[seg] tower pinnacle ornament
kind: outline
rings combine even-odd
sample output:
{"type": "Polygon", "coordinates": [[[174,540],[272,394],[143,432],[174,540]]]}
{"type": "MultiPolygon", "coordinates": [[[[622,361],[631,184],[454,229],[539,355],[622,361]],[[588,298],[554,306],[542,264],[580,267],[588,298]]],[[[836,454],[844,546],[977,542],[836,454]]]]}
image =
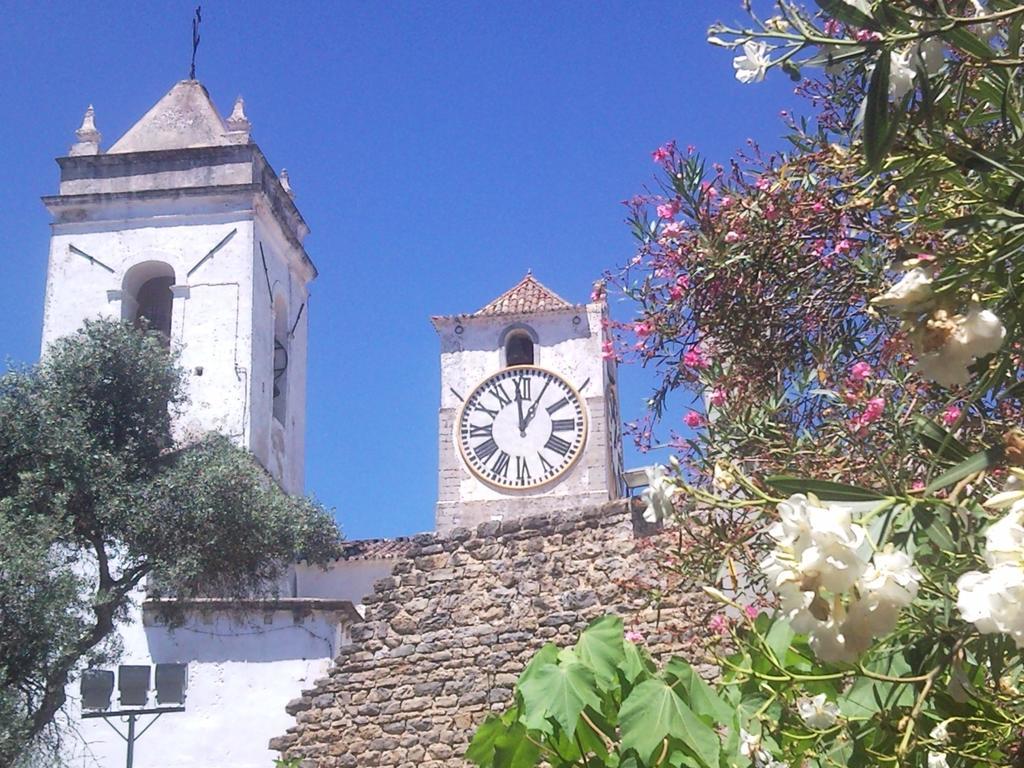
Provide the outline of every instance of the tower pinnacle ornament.
{"type": "Polygon", "coordinates": [[[245,113],[245,106],[243,96],[238,96],[234,104],[232,112],[225,122],[228,129],[228,136],[232,143],[244,144],[250,141],[251,123],[245,113]]]}
{"type": "Polygon", "coordinates": [[[84,114],[81,125],[75,132],[77,140],[70,149],[69,154],[73,156],[80,155],[90,155],[99,154],[99,147],[102,137],[95,124],[95,112],[93,107],[90,103],[84,114]]]}

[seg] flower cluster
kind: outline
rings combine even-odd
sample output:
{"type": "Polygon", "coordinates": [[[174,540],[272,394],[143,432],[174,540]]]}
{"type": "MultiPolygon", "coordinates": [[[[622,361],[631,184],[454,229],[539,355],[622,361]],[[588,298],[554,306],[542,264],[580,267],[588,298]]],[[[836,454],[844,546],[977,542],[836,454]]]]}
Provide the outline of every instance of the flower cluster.
{"type": "Polygon", "coordinates": [[[770,586],[779,596],[782,609],[796,632],[808,634],[811,646],[818,658],[827,662],[854,662],[869,648],[873,639],[891,632],[896,626],[899,610],[908,606],[916,596],[920,577],[909,556],[889,548],[876,553],[870,563],[865,554],[869,547],[865,529],[852,521],[850,508],[840,505],[823,503],[813,497],[796,494],[778,505],[780,520],[769,530],[776,547],[761,564],[770,586]]]}
{"type": "Polygon", "coordinates": [[[645,521],[653,523],[666,519],[670,519],[674,511],[672,499],[680,489],[670,474],[666,473],[665,467],[661,465],[655,465],[644,469],[647,476],[648,486],[642,493],[642,499],[646,504],[643,516],[645,521]]]}
{"type": "Polygon", "coordinates": [[[884,293],[871,300],[873,304],[901,313],[908,328],[918,360],[918,371],[927,378],[947,387],[967,385],[971,377],[969,368],[978,359],[994,353],[1000,349],[1006,334],[1003,324],[994,313],[981,307],[976,298],[972,300],[965,314],[950,314],[946,309],[937,307],[932,287],[933,277],[929,268],[918,265],[908,270],[903,277],[884,293]]]}
{"type": "MultiPolygon", "coordinates": [[[[1024,648],[1024,490],[1012,489],[996,495],[986,502],[986,506],[997,508],[1009,508],[1004,517],[989,527],[985,535],[986,543],[984,557],[990,570],[986,572],[971,571],[962,575],[957,581],[958,595],[957,606],[963,619],[974,624],[981,634],[1005,634],[1010,636],[1019,648],[1024,648]]],[[[1024,479],[1024,470],[1014,468],[1012,472],[1017,480],[1024,479]]]]}

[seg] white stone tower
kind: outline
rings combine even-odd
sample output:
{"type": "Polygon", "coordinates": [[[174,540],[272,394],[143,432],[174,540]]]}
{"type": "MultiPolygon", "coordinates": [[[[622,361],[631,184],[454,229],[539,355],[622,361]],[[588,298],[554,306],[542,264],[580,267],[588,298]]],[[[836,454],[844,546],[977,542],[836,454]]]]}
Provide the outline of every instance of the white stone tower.
{"type": "Polygon", "coordinates": [[[622,496],[622,446],[614,360],[602,359],[607,307],[604,301],[575,305],[563,300],[528,273],[521,282],[473,314],[431,318],[441,340],[441,400],[439,416],[439,494],[436,512],[436,529],[441,532],[482,522],[598,504],[622,496]]]}
{"type": "Polygon", "coordinates": [[[180,432],[217,430],[252,451],[288,493],[303,491],[308,301],[308,285],[318,274],[302,243],[309,230],[294,203],[290,187],[273,170],[251,137],[241,98],[225,121],[199,81],[180,81],[119,140],[102,152],[91,106],[68,156],[57,159],[61,174],[59,194],[43,198],[53,218],[44,313],[43,346],[77,329],[86,318],[104,316],[139,322],[143,317],[178,349],[188,378],[189,405],[175,427],[180,432]]]}

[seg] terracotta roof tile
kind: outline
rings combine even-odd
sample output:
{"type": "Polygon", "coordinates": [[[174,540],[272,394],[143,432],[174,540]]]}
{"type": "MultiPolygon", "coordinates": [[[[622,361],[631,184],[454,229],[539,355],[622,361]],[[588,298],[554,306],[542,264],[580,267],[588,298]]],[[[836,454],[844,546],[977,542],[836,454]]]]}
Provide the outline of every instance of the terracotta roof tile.
{"type": "Polygon", "coordinates": [[[488,316],[514,314],[525,314],[552,310],[573,308],[571,304],[537,281],[529,271],[526,276],[515,286],[476,312],[471,316],[488,316]]]}
{"type": "Polygon", "coordinates": [[[406,537],[391,539],[369,539],[346,541],[342,543],[343,553],[340,559],[349,560],[398,559],[404,557],[413,544],[412,540],[406,537]]]}

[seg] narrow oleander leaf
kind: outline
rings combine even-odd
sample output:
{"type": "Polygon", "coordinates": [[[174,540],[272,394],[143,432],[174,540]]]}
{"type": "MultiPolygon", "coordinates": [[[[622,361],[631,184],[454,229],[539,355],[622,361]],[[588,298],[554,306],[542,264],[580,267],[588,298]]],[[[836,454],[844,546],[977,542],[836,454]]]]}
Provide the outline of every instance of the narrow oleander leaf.
{"type": "Polygon", "coordinates": [[[915,419],[915,427],[917,431],[919,441],[927,448],[938,456],[945,459],[958,462],[963,461],[971,456],[970,450],[947,430],[926,417],[919,415],[915,419]]]}
{"type": "Polygon", "coordinates": [[[865,158],[869,167],[876,170],[880,167],[885,153],[885,147],[891,136],[889,126],[889,90],[891,57],[889,51],[884,49],[879,52],[869,84],[866,100],[863,129],[863,143],[865,158]]]}
{"type": "Polygon", "coordinates": [[[965,478],[994,466],[1002,457],[1002,447],[994,447],[983,451],[976,453],[933,480],[924,490],[925,494],[930,494],[954,484],[965,478]]]}
{"type": "Polygon", "coordinates": [[[823,501],[870,501],[886,499],[885,495],[873,490],[855,486],[827,481],[817,480],[781,475],[773,475],[765,478],[764,482],[776,490],[785,493],[812,493],[823,501]]]}
{"type": "Polygon", "coordinates": [[[880,27],[876,20],[856,7],[842,0],[815,0],[816,4],[829,15],[838,20],[859,28],[878,31],[880,27]]]}

